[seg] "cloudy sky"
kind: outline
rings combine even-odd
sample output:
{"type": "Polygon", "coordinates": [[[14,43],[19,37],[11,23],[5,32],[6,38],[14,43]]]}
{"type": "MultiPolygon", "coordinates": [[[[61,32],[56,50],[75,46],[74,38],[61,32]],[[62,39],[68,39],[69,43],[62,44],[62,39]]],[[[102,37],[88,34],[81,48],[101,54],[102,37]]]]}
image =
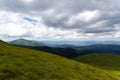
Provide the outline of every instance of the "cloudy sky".
{"type": "Polygon", "coordinates": [[[0,0],[0,39],[5,40],[9,40],[21,38],[36,40],[87,40],[92,39],[107,40],[111,39],[118,40],[120,39],[120,0],[0,0]]]}

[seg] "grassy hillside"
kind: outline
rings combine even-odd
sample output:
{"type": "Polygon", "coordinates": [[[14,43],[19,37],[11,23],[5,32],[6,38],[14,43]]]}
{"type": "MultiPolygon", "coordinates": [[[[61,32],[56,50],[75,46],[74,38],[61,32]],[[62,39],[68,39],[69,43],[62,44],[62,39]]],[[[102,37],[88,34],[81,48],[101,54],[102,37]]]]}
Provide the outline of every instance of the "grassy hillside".
{"type": "Polygon", "coordinates": [[[115,75],[109,73],[101,69],[96,68],[88,65],[86,64],[81,63],[71,60],[58,56],[44,52],[37,51],[23,48],[16,47],[12,46],[0,41],[0,80],[119,80],[115,78],[115,75]]]}
{"type": "Polygon", "coordinates": [[[110,70],[120,70],[120,55],[110,54],[86,54],[88,55],[83,55],[76,58],[75,59],[75,60],[85,63],[99,67],[110,70]]]}
{"type": "Polygon", "coordinates": [[[75,60],[79,61],[80,62],[94,66],[98,68],[104,69],[105,70],[111,73],[117,75],[115,76],[119,77],[119,80],[120,80],[120,55],[110,54],[99,54],[93,53],[95,54],[89,54],[80,56],[74,59],[75,60]]]}

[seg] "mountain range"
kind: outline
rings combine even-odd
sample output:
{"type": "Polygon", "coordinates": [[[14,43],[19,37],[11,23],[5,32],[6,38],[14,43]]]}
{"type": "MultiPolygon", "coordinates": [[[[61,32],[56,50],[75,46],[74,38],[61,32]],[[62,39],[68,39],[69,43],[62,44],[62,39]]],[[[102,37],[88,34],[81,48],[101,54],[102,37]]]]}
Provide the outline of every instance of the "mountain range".
{"type": "Polygon", "coordinates": [[[16,45],[20,45],[29,46],[41,46],[46,45],[44,43],[31,40],[21,39],[16,39],[18,40],[9,41],[8,43],[16,45]]]}
{"type": "Polygon", "coordinates": [[[24,47],[36,50],[49,52],[57,55],[63,56],[68,58],[72,58],[77,56],[82,55],[93,53],[109,53],[116,54],[120,54],[120,45],[106,44],[98,44],[83,46],[68,45],[65,45],[67,44],[61,45],[51,46],[48,44],[44,42],[39,43],[41,42],[39,42],[26,40],[18,39],[20,40],[17,40],[9,42],[10,44],[17,45],[17,46],[24,47]]]}
{"type": "Polygon", "coordinates": [[[20,45],[33,46],[44,46],[57,47],[65,47],[78,46],[86,46],[99,44],[108,45],[120,45],[120,41],[109,41],[111,40],[107,41],[103,40],[104,41],[96,40],[88,40],[84,41],[78,40],[80,41],[73,41],[75,40],[71,41],[73,40],[66,41],[68,40],[58,41],[38,41],[23,39],[15,39],[17,40],[9,41],[10,44],[14,44],[17,45],[15,44],[20,45]]]}

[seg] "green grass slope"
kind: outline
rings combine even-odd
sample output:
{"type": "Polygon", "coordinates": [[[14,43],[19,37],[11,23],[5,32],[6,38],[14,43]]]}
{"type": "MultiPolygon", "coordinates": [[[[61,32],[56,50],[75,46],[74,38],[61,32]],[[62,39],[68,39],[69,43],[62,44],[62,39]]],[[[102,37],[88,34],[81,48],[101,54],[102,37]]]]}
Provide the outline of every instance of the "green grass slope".
{"type": "Polygon", "coordinates": [[[80,56],[74,59],[80,62],[86,63],[92,65],[102,68],[110,70],[119,70],[120,72],[120,55],[110,54],[99,54],[95,53],[93,54],[89,54],[80,56]]]}
{"type": "Polygon", "coordinates": [[[45,52],[32,50],[24,48],[15,47],[5,43],[1,41],[0,42],[0,80],[119,80],[114,74],[110,74],[106,71],[90,66],[86,64],[81,63],[71,60],[58,56],[51,54],[45,52]]]}
{"type": "Polygon", "coordinates": [[[98,68],[103,69],[109,72],[110,73],[111,73],[117,76],[118,78],[118,80],[120,80],[120,55],[110,54],[99,54],[95,53],[93,54],[89,54],[80,56],[75,58],[74,60],[87,64],[91,65],[98,68]]]}

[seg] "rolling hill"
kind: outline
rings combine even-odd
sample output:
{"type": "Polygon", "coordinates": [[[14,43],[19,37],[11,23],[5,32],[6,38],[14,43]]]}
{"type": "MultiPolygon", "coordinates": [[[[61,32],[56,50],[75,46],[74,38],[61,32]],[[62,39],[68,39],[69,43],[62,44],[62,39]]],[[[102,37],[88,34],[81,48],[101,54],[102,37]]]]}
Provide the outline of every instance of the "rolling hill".
{"type": "Polygon", "coordinates": [[[79,61],[80,62],[86,63],[91,65],[105,69],[112,70],[116,70],[120,71],[120,55],[110,54],[106,54],[102,53],[104,54],[92,53],[94,54],[88,54],[76,57],[75,60],[79,61]]]}
{"type": "Polygon", "coordinates": [[[79,62],[55,55],[47,53],[47,52],[38,51],[29,49],[12,46],[2,41],[0,41],[0,80],[120,80],[113,74],[108,72],[108,71],[98,68],[96,68],[92,66],[79,62]]]}
{"type": "Polygon", "coordinates": [[[119,77],[120,80],[120,55],[112,54],[107,54],[101,53],[103,54],[94,53],[92,54],[88,54],[80,56],[79,56],[73,59],[75,60],[79,62],[80,62],[94,66],[98,68],[101,68],[110,72],[114,74],[119,77]]]}

